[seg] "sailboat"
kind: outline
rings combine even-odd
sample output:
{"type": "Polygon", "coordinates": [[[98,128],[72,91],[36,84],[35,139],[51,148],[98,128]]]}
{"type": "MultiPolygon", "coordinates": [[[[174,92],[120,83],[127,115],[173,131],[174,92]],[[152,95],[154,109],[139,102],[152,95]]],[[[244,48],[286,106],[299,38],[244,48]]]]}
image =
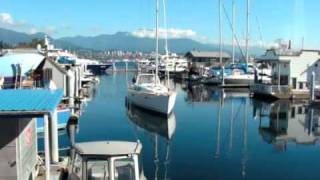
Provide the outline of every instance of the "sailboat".
{"type": "Polygon", "coordinates": [[[137,76],[133,78],[133,83],[128,87],[127,100],[134,104],[143,108],[163,114],[167,115],[171,113],[175,104],[176,96],[176,92],[171,90],[160,82],[158,74],[159,54],[159,34],[158,30],[159,12],[159,0],[157,0],[156,11],[156,64],[155,73],[144,73],[138,72],[137,76]]]}
{"type": "MultiPolygon", "coordinates": [[[[235,84],[239,85],[248,86],[253,85],[256,74],[256,70],[254,66],[249,64],[248,65],[249,57],[249,25],[250,5],[250,0],[247,0],[247,9],[246,36],[246,52],[245,59],[246,61],[243,67],[244,68],[234,68],[230,74],[224,77],[224,84],[235,84]]],[[[233,32],[233,38],[235,34],[233,32]]],[[[233,29],[234,32],[234,26],[232,29],[233,29]]]]}

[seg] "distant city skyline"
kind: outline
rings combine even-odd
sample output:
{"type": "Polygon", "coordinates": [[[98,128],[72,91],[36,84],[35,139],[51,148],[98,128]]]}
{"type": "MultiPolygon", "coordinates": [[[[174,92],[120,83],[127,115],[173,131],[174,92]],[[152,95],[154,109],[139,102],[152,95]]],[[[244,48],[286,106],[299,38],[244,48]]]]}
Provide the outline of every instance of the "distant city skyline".
{"type": "MultiPolygon", "coordinates": [[[[129,32],[138,37],[153,37],[153,33],[155,13],[155,0],[129,0],[107,1],[96,0],[86,1],[76,1],[72,0],[66,1],[61,0],[49,1],[32,0],[24,1],[10,0],[5,0],[1,3],[0,10],[0,27],[28,33],[44,32],[56,38],[68,36],[75,36],[79,35],[88,36],[92,36],[102,34],[112,34],[120,31],[125,32],[129,32]]],[[[302,43],[302,37],[304,41],[305,48],[313,48],[320,49],[320,39],[317,32],[320,26],[316,19],[320,16],[318,9],[320,6],[320,1],[312,0],[269,0],[267,1],[251,0],[251,10],[250,37],[252,46],[262,44],[270,46],[275,40],[280,38],[293,41],[293,47],[300,48],[302,43]],[[260,36],[259,27],[262,31],[260,36]]],[[[167,14],[169,33],[169,37],[174,38],[187,37],[201,42],[208,43],[218,42],[219,35],[218,30],[218,0],[203,0],[199,1],[183,0],[166,0],[168,13],[167,14]]],[[[236,23],[236,29],[238,38],[243,41],[245,29],[246,0],[235,0],[237,12],[236,23]]],[[[224,41],[227,45],[231,43],[231,29],[226,18],[224,18],[224,41]]],[[[232,5],[232,0],[223,0],[228,14],[231,19],[232,5]]],[[[164,34],[163,28],[160,34],[164,34]]],[[[161,26],[163,21],[161,17],[161,26]]]]}

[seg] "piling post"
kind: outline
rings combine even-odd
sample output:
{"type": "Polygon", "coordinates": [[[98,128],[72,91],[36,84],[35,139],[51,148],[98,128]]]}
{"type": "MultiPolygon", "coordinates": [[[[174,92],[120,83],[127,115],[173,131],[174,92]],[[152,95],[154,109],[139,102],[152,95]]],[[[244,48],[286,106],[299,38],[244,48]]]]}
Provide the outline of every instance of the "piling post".
{"type": "Polygon", "coordinates": [[[51,121],[49,122],[50,124],[50,136],[50,144],[51,158],[51,162],[53,163],[57,163],[59,162],[59,158],[58,141],[58,133],[57,116],[57,110],[54,110],[51,114],[51,121]]]}
{"type": "Polygon", "coordinates": [[[50,153],[49,136],[49,121],[48,116],[46,113],[44,116],[44,141],[45,157],[45,180],[50,180],[50,153]]]}
{"type": "Polygon", "coordinates": [[[315,72],[313,71],[311,75],[311,88],[310,92],[311,90],[310,96],[311,94],[311,101],[314,101],[315,99],[315,95],[314,91],[315,85],[315,72]]]}

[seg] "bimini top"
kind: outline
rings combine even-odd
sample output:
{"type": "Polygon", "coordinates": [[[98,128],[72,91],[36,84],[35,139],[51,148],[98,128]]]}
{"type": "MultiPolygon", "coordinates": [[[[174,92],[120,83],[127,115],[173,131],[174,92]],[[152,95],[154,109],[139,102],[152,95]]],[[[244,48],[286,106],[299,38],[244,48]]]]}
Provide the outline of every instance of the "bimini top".
{"type": "Polygon", "coordinates": [[[27,89],[15,90],[14,88],[9,90],[0,90],[0,115],[39,115],[51,112],[57,107],[60,102],[63,95],[63,91],[59,89],[59,90],[40,89],[35,90],[27,89]]]}
{"type": "Polygon", "coordinates": [[[136,154],[140,154],[142,147],[141,143],[140,142],[136,142],[116,141],[97,141],[93,142],[88,142],[76,143],[75,146],[76,151],[83,156],[93,157],[100,156],[110,157],[113,156],[119,156],[136,154]]]}
{"type": "Polygon", "coordinates": [[[14,72],[12,66],[13,65],[19,64],[21,68],[22,75],[24,75],[28,73],[29,71],[34,69],[43,61],[44,57],[44,56],[41,55],[36,53],[16,53],[12,54],[10,53],[1,57],[0,58],[0,76],[6,77],[10,77],[14,75],[14,72]]]}

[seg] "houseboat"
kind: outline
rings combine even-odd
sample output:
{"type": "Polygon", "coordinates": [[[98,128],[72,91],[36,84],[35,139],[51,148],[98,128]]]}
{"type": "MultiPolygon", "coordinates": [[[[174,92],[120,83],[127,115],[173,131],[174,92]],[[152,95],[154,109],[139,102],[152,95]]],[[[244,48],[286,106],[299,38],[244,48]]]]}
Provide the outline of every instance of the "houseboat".
{"type": "Polygon", "coordinates": [[[320,51],[316,50],[304,50],[294,51],[289,48],[283,49],[273,49],[266,50],[266,53],[260,57],[255,60],[259,63],[264,63],[271,67],[271,80],[266,81],[262,78],[260,78],[264,76],[256,77],[255,82],[251,89],[252,92],[255,97],[264,96],[268,96],[277,99],[308,99],[310,95],[309,90],[309,84],[312,72],[317,70],[318,65],[318,61],[320,58],[320,51]]]}

